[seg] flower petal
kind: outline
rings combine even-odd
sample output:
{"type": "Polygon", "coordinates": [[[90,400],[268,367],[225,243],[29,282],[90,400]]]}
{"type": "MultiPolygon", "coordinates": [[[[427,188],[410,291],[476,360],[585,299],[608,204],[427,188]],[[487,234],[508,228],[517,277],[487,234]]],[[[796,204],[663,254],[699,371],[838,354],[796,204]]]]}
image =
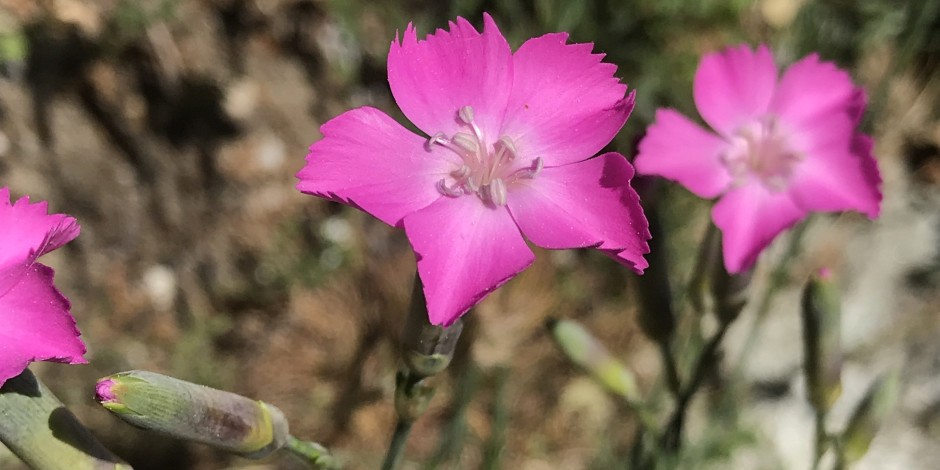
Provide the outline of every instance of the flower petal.
{"type": "Polygon", "coordinates": [[[486,206],[476,197],[464,196],[456,198],[444,198],[404,219],[404,227],[417,257],[418,271],[423,282],[430,322],[436,325],[446,326],[451,324],[488,294],[534,262],[534,255],[528,247],[508,211],[502,208],[494,209],[486,206]]]}
{"type": "Polygon", "coordinates": [[[782,76],[770,106],[770,111],[786,121],[789,126],[804,128],[818,122],[819,115],[828,115],[834,112],[848,112],[853,116],[860,115],[865,101],[864,91],[854,85],[849,74],[829,62],[820,62],[817,54],[811,54],[789,67],[782,76]]]}
{"type": "Polygon", "coordinates": [[[712,217],[715,223],[722,231],[722,242],[725,265],[729,273],[736,273],[746,270],[752,266],[763,249],[767,247],[779,233],[793,225],[805,216],[806,212],[797,206],[786,191],[773,192],[755,180],[727,192],[712,209],[712,217]]]}
{"type": "Polygon", "coordinates": [[[30,203],[28,197],[24,197],[11,204],[9,188],[0,188],[0,261],[0,295],[4,294],[39,256],[54,250],[78,236],[80,227],[75,219],[64,214],[47,214],[47,202],[30,203]]]}
{"type": "Polygon", "coordinates": [[[51,361],[75,364],[88,362],[82,357],[87,350],[79,337],[80,333],[69,311],[69,301],[57,291],[53,284],[53,269],[35,262],[20,276],[17,283],[0,298],[0,347],[0,386],[7,380],[21,373],[32,361],[51,361]]]}
{"type": "Polygon", "coordinates": [[[602,61],[604,54],[591,54],[593,44],[566,44],[568,33],[553,33],[526,41],[513,56],[513,83],[502,134],[512,138],[519,153],[530,159],[541,156],[546,166],[557,166],[588,159],[610,142],[626,121],[634,106],[634,93],[626,95],[627,87],[614,76],[617,66],[602,61]]]}
{"type": "Polygon", "coordinates": [[[406,116],[420,129],[430,136],[440,132],[450,136],[460,130],[456,114],[464,105],[473,107],[475,121],[492,143],[497,139],[513,78],[511,49],[490,16],[484,13],[484,28],[481,35],[465,19],[459,18],[450,24],[450,31],[440,30],[419,41],[414,27],[409,23],[402,38],[392,42],[388,57],[388,80],[395,100],[406,116]]]}
{"type": "Polygon", "coordinates": [[[531,180],[519,180],[511,187],[508,202],[510,212],[524,235],[536,245],[544,248],[555,249],[593,247],[614,252],[644,267],[643,254],[649,252],[647,241],[650,237],[648,224],[635,191],[629,184],[634,174],[633,169],[621,154],[608,153],[595,158],[561,167],[546,168],[531,180]]]}
{"type": "Polygon", "coordinates": [[[721,134],[728,135],[732,133],[743,124],[766,113],[774,93],[777,77],[777,71],[772,54],[766,46],[760,45],[755,53],[748,45],[742,45],[735,48],[729,48],[724,51],[707,55],[703,59],[697,71],[694,82],[694,99],[699,113],[710,126],[721,134]]]}
{"type": "Polygon", "coordinates": [[[605,255],[638,274],[642,274],[649,265],[649,264],[642,254],[638,254],[630,250],[599,250],[605,255]]]}
{"type": "Polygon", "coordinates": [[[852,137],[849,150],[840,146],[817,149],[805,157],[796,168],[791,180],[790,193],[799,206],[808,211],[832,211],[855,210],[865,214],[873,220],[879,216],[882,197],[880,190],[881,179],[875,158],[872,153],[872,140],[867,136],[856,132],[852,137]]]}
{"type": "Polygon", "coordinates": [[[327,122],[321,127],[322,139],[312,145],[306,159],[306,165],[297,175],[299,181],[297,187],[300,191],[334,200],[355,206],[393,226],[398,226],[405,216],[427,206],[442,196],[436,187],[436,183],[456,167],[456,155],[437,146],[426,146],[427,140],[407,130],[386,114],[374,108],[364,107],[351,110],[327,122]]]}
{"type": "Polygon", "coordinates": [[[726,190],[731,183],[731,176],[721,161],[721,154],[728,145],[727,141],[712,133],[707,131],[673,109],[658,109],[654,123],[647,130],[646,136],[641,140],[635,163],[638,173],[657,175],[676,181],[701,198],[714,198],[726,190]]]}

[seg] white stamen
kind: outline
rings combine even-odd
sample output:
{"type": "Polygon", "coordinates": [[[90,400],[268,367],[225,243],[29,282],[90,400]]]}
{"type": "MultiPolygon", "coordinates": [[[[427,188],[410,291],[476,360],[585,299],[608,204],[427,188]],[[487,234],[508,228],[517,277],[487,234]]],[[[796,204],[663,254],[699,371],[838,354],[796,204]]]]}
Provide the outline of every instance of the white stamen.
{"type": "Polygon", "coordinates": [[[507,152],[508,150],[510,157],[510,161],[516,157],[517,153],[516,149],[513,142],[510,138],[506,136],[502,136],[498,141],[507,152]]]}
{"type": "Polygon", "coordinates": [[[449,142],[445,135],[441,131],[429,137],[430,138],[427,143],[429,147],[435,144],[445,145],[449,142]]]}
{"type": "Polygon", "coordinates": [[[476,154],[479,150],[478,144],[476,140],[473,136],[463,133],[458,133],[454,135],[452,140],[457,146],[471,153],[476,154]]]}
{"type": "Polygon", "coordinates": [[[522,168],[515,171],[511,176],[512,179],[532,179],[540,174],[543,168],[544,164],[542,157],[537,157],[533,162],[531,166],[527,168],[522,168]]]}
{"type": "Polygon", "coordinates": [[[459,117],[464,123],[468,124],[472,124],[474,119],[474,114],[472,106],[463,106],[458,112],[459,117]]]}
{"type": "Polygon", "coordinates": [[[505,184],[502,179],[498,178],[492,180],[488,186],[488,191],[491,202],[498,206],[505,206],[507,202],[507,192],[505,184]]]}
{"type": "Polygon", "coordinates": [[[471,177],[467,178],[466,182],[465,183],[466,187],[471,191],[469,192],[478,192],[480,189],[480,185],[478,181],[476,181],[476,179],[471,176],[471,177]]]}
{"type": "Polygon", "coordinates": [[[529,166],[521,168],[513,163],[519,156],[513,140],[507,136],[501,136],[492,146],[488,145],[483,131],[475,121],[474,109],[470,106],[463,106],[457,110],[457,123],[460,131],[449,136],[438,132],[428,139],[428,151],[432,145],[439,145],[453,152],[461,159],[447,177],[437,182],[437,189],[441,194],[451,197],[474,194],[487,204],[502,206],[507,204],[508,190],[519,178],[532,179],[542,171],[544,163],[541,157],[532,160],[529,166]]]}

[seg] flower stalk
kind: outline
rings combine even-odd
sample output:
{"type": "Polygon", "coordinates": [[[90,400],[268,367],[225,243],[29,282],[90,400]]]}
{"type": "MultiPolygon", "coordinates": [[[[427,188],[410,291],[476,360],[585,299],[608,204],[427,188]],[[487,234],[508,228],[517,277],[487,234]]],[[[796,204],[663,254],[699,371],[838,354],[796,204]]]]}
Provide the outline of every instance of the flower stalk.
{"type": "Polygon", "coordinates": [[[322,445],[315,442],[306,441],[302,441],[293,436],[288,436],[285,448],[317,469],[324,470],[336,470],[342,468],[340,462],[331,454],[327,448],[322,445]]]}
{"type": "Polygon", "coordinates": [[[423,286],[420,277],[416,273],[411,302],[402,337],[401,352],[405,367],[396,376],[395,408],[398,418],[395,429],[382,466],[382,470],[393,470],[400,466],[413,423],[425,412],[435,391],[431,378],[447,368],[453,358],[457,343],[464,325],[460,319],[446,327],[433,325],[429,322],[423,286]]]}
{"type": "Polygon", "coordinates": [[[710,224],[702,243],[702,249],[692,284],[692,304],[701,314],[710,313],[718,320],[718,328],[701,349],[694,364],[689,378],[679,391],[673,413],[660,439],[661,447],[670,452],[677,452],[681,446],[681,439],[688,407],[692,399],[701,387],[709,371],[714,371],[720,358],[719,349],[726,333],[747,303],[750,280],[750,272],[734,275],[730,274],[723,263],[721,234],[714,224],[710,224]]]}

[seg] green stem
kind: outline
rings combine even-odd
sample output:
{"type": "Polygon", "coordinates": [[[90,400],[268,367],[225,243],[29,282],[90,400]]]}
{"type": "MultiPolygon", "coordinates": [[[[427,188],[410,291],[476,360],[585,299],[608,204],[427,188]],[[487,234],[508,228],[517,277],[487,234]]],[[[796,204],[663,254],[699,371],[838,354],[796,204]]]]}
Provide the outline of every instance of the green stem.
{"type": "Polygon", "coordinates": [[[678,366],[675,357],[672,353],[669,346],[666,342],[659,342],[658,344],[660,353],[664,364],[666,380],[667,386],[674,397],[678,398],[681,391],[681,383],[678,371],[678,366]]]}
{"type": "Polygon", "coordinates": [[[814,470],[818,469],[819,465],[827,447],[827,440],[828,438],[825,429],[826,411],[821,409],[815,409],[815,435],[814,458],[812,468],[814,470]]]}
{"type": "Polygon", "coordinates": [[[406,445],[412,426],[413,422],[409,420],[399,417],[382,466],[382,470],[393,470],[399,468],[404,456],[404,452],[406,445]]]}
{"type": "Polygon", "coordinates": [[[426,470],[435,470],[451,459],[458,455],[462,447],[467,434],[467,411],[474,395],[479,387],[481,371],[465,354],[461,360],[455,364],[459,377],[456,392],[456,396],[452,405],[447,426],[443,433],[436,453],[426,467],[426,470]]]}
{"type": "Polygon", "coordinates": [[[506,387],[509,375],[509,369],[506,367],[500,367],[496,370],[495,377],[495,396],[492,411],[492,432],[485,446],[483,463],[480,468],[488,470],[495,470],[500,468],[500,464],[503,454],[503,450],[505,446],[509,421],[509,414],[506,404],[506,387]]]}
{"type": "Polygon", "coordinates": [[[306,441],[302,441],[293,436],[288,436],[287,444],[285,448],[309,463],[315,468],[325,470],[333,470],[341,468],[339,461],[331,455],[328,449],[318,443],[306,441]]]}
{"type": "Polygon", "coordinates": [[[677,452],[681,445],[681,436],[688,407],[692,399],[701,386],[708,371],[713,369],[718,356],[717,351],[732,322],[722,322],[718,330],[715,334],[703,348],[697,359],[691,378],[685,388],[678,394],[676,406],[672,416],[661,437],[661,444],[667,451],[677,452]]]}
{"type": "Polygon", "coordinates": [[[434,390],[424,381],[426,377],[413,373],[409,369],[398,373],[396,389],[396,399],[397,423],[382,466],[382,470],[393,470],[399,467],[403,459],[407,442],[413,423],[424,412],[434,390]]]}

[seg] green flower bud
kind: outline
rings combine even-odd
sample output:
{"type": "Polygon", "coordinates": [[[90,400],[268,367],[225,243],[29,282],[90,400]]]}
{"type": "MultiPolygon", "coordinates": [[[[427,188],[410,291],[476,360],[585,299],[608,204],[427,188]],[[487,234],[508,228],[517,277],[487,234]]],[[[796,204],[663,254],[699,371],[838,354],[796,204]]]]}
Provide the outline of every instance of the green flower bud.
{"type": "Polygon", "coordinates": [[[829,410],[841,394],[841,369],[842,361],[840,321],[841,317],[839,293],[837,286],[829,269],[823,269],[807,283],[802,295],[802,308],[804,352],[804,369],[809,400],[816,409],[824,412],[829,410]]]}
{"type": "Polygon", "coordinates": [[[202,443],[250,458],[261,458],[286,445],[289,436],[288,423],[282,412],[272,405],[235,394],[191,383],[148,371],[130,371],[112,375],[99,380],[96,389],[96,398],[104,407],[132,425],[178,438],[202,443]]]}
{"type": "Polygon", "coordinates": [[[861,459],[867,452],[871,443],[877,432],[896,403],[900,386],[900,375],[896,370],[881,377],[870,386],[865,396],[855,409],[841,438],[841,447],[843,460],[846,464],[850,465],[861,459]]]}
{"type": "Polygon", "coordinates": [[[603,386],[611,392],[626,399],[629,403],[638,403],[640,399],[638,388],[632,372],[623,364],[612,356],[603,345],[578,323],[568,320],[549,320],[548,327],[556,343],[571,361],[589,373],[603,386]]]}
{"type": "Polygon", "coordinates": [[[31,468],[47,470],[82,470],[131,469],[96,440],[91,434],[77,419],[28,369],[18,376],[8,380],[0,389],[0,441],[31,468]]]}

